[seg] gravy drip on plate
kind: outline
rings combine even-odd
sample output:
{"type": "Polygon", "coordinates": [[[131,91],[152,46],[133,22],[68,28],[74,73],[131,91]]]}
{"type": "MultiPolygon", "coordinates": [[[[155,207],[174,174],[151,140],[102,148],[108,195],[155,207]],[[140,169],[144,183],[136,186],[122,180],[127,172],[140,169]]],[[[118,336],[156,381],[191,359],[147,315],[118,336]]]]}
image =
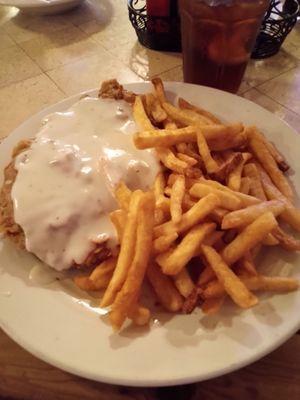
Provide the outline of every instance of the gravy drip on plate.
{"type": "Polygon", "coordinates": [[[49,116],[29,149],[18,156],[15,163],[18,173],[12,191],[15,221],[25,230],[26,248],[47,264],[57,270],[67,269],[76,264],[83,264],[89,254],[100,244],[105,242],[107,246],[113,248],[116,244],[116,234],[108,214],[117,207],[114,192],[115,186],[122,180],[132,189],[148,189],[153,182],[160,165],[151,150],[137,150],[133,145],[132,134],[137,129],[131,118],[131,107],[123,101],[85,97],[72,106],[68,111],[55,113],[49,116]]]}

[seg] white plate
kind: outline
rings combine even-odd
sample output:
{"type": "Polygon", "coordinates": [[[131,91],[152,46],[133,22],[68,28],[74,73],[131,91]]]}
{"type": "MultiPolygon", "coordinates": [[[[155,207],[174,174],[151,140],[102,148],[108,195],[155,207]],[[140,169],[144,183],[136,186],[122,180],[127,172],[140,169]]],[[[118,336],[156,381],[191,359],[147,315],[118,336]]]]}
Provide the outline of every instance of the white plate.
{"type": "MultiPolygon", "coordinates": [[[[0,322],[5,332],[28,351],[47,362],[75,374],[88,378],[109,383],[139,386],[154,386],[186,383],[215,377],[240,368],[258,359],[273,350],[289,338],[300,327],[300,291],[285,295],[263,296],[259,305],[249,311],[241,311],[231,304],[226,304],[219,315],[208,317],[198,311],[190,315],[175,315],[159,314],[158,321],[148,329],[126,329],[119,335],[112,334],[111,328],[99,317],[98,309],[92,306],[86,295],[58,282],[47,286],[32,284],[28,277],[29,270],[37,262],[32,256],[16,250],[13,245],[4,242],[0,255],[0,263],[2,270],[0,277],[0,322]]],[[[257,124],[287,157],[295,172],[291,179],[300,194],[300,164],[299,159],[300,137],[286,124],[268,111],[245,99],[213,89],[180,83],[167,83],[166,88],[171,99],[176,93],[196,104],[202,105],[226,121],[242,121],[246,124],[257,124]]],[[[53,106],[32,117],[13,132],[1,145],[1,170],[8,163],[13,146],[22,138],[31,137],[36,131],[43,116],[51,112],[65,110],[81,96],[77,95],[53,106]]],[[[277,251],[263,255],[266,272],[299,277],[299,256],[277,251]]],[[[125,85],[129,89],[138,92],[149,90],[150,85],[146,83],[125,85]]]]}
{"type": "Polygon", "coordinates": [[[47,14],[53,14],[66,11],[71,9],[83,2],[85,0],[0,0],[0,5],[13,6],[30,13],[47,14]]]}

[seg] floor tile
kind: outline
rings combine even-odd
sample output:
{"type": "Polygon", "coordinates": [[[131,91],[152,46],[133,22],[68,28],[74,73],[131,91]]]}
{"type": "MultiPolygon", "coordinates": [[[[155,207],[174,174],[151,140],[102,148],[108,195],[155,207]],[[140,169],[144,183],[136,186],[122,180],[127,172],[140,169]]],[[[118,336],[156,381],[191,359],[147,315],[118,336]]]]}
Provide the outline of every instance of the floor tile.
{"type": "Polygon", "coordinates": [[[298,22],[291,32],[290,32],[282,46],[282,47],[287,53],[292,55],[298,59],[300,60],[300,20],[298,20],[298,22]]]}
{"type": "Polygon", "coordinates": [[[104,50],[102,50],[96,55],[94,55],[55,69],[48,72],[48,74],[51,78],[65,93],[69,95],[90,89],[99,87],[102,81],[112,78],[117,78],[121,83],[130,82],[141,80],[137,75],[111,55],[104,50]]]}
{"type": "Polygon", "coordinates": [[[295,68],[259,86],[259,90],[267,95],[276,101],[284,106],[300,115],[300,69],[295,68]]]}
{"type": "Polygon", "coordinates": [[[73,26],[56,32],[49,33],[47,36],[41,36],[35,39],[20,43],[20,45],[29,56],[45,71],[47,71],[89,55],[96,53],[99,49],[99,45],[89,38],[89,37],[76,27],[73,26]]]}
{"type": "Polygon", "coordinates": [[[260,105],[270,111],[277,116],[284,120],[300,134],[300,116],[294,112],[281,105],[256,89],[252,89],[243,94],[243,97],[252,101],[260,105]]]}
{"type": "Polygon", "coordinates": [[[63,15],[39,16],[35,16],[22,13],[17,13],[14,17],[2,24],[2,26],[6,33],[10,35],[17,43],[19,43],[33,39],[37,38],[40,36],[45,36],[50,33],[61,30],[68,27],[72,26],[72,23],[63,15]]]}
{"type": "Polygon", "coordinates": [[[19,46],[14,45],[4,49],[0,50],[0,87],[6,85],[37,75],[41,73],[40,69],[32,59],[25,54],[23,50],[18,47],[19,46]]]}
{"type": "Polygon", "coordinates": [[[64,98],[64,94],[57,87],[47,76],[41,74],[32,78],[23,81],[15,84],[10,85],[0,89],[0,118],[1,122],[0,127],[0,137],[3,137],[7,135],[15,128],[26,119],[43,108],[64,98]]]}
{"type": "Polygon", "coordinates": [[[15,42],[11,39],[9,35],[7,35],[4,31],[0,29],[0,50],[2,50],[15,45],[15,42]]]}
{"type": "Polygon", "coordinates": [[[288,54],[283,50],[277,54],[272,57],[261,60],[250,60],[245,73],[244,79],[248,84],[249,86],[254,87],[262,83],[279,75],[284,72],[289,70],[297,66],[298,61],[292,56],[288,54]]]}

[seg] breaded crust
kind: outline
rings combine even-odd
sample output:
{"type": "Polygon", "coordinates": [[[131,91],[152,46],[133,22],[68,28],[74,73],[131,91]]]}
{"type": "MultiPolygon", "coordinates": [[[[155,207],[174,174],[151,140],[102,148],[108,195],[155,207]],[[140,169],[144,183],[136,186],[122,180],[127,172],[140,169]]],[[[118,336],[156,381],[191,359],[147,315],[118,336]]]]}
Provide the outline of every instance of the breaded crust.
{"type": "MultiPolygon", "coordinates": [[[[19,142],[17,146],[13,150],[11,162],[6,167],[4,171],[4,179],[0,194],[0,231],[10,240],[15,243],[18,248],[25,249],[25,236],[22,228],[14,221],[14,209],[11,194],[12,188],[17,175],[17,171],[14,166],[15,164],[15,158],[22,152],[29,148],[32,141],[28,140],[24,140],[19,142]]],[[[105,244],[101,244],[90,254],[82,265],[75,264],[74,267],[81,268],[91,267],[100,263],[112,254],[105,244]]]]}

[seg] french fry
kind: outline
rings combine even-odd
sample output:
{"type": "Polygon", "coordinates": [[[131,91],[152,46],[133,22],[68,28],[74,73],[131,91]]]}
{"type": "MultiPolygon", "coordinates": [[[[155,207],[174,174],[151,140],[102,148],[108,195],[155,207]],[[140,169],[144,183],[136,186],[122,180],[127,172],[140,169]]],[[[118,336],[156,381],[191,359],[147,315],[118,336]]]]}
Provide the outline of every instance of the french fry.
{"type": "Polygon", "coordinates": [[[165,166],[175,172],[180,173],[178,174],[183,174],[186,169],[188,168],[188,164],[185,162],[177,158],[171,150],[167,148],[165,148],[159,147],[161,148],[156,148],[157,153],[160,160],[165,166]]]}
{"type": "Polygon", "coordinates": [[[288,234],[282,229],[279,226],[272,232],[274,236],[279,242],[280,246],[284,249],[288,251],[300,251],[300,240],[295,239],[295,238],[288,234]]]}
{"type": "Polygon", "coordinates": [[[234,170],[235,170],[238,165],[243,161],[243,157],[241,152],[233,152],[228,158],[219,165],[217,170],[212,174],[210,174],[213,179],[220,181],[225,181],[228,175],[234,170]]]}
{"type": "MultiPolygon", "coordinates": [[[[294,291],[299,288],[299,283],[296,279],[283,277],[273,277],[258,275],[259,276],[247,277],[240,277],[241,280],[248,289],[254,291],[276,292],[281,293],[294,291]]],[[[225,290],[221,283],[217,281],[214,281],[209,283],[202,293],[201,296],[205,299],[217,298],[225,294],[225,290]]]]}
{"type": "Polygon", "coordinates": [[[110,213],[110,219],[114,226],[117,232],[118,240],[120,244],[122,241],[123,233],[125,228],[126,220],[126,214],[124,210],[118,209],[120,210],[116,210],[110,213]]]}
{"type": "Polygon", "coordinates": [[[229,211],[223,208],[218,207],[213,210],[212,211],[210,215],[211,219],[218,224],[221,225],[224,217],[229,211]]]}
{"type": "Polygon", "coordinates": [[[195,205],[197,201],[192,199],[190,195],[187,193],[185,193],[183,200],[182,207],[183,205],[183,210],[186,211],[187,211],[195,205]]]}
{"type": "Polygon", "coordinates": [[[124,182],[120,182],[117,186],[115,190],[115,194],[119,207],[125,211],[128,211],[128,209],[132,192],[131,191],[126,185],[124,182]]]}
{"type": "Polygon", "coordinates": [[[229,265],[233,264],[241,258],[241,257],[258,244],[267,236],[267,234],[273,231],[277,225],[277,222],[274,216],[271,212],[266,212],[256,219],[256,220],[246,227],[244,229],[234,240],[225,247],[221,253],[223,260],[229,265]]]}
{"type": "Polygon", "coordinates": [[[146,271],[147,277],[157,296],[159,301],[166,310],[172,312],[176,312],[181,310],[183,303],[183,299],[174,284],[171,278],[163,274],[158,266],[154,263],[150,262],[146,271]]]}
{"type": "Polygon", "coordinates": [[[209,299],[204,300],[204,301],[201,306],[201,309],[203,313],[210,315],[216,314],[220,309],[224,302],[225,298],[225,296],[221,296],[221,297],[209,299]]]}
{"type": "Polygon", "coordinates": [[[149,309],[138,304],[132,308],[128,314],[128,316],[132,321],[135,325],[140,326],[144,326],[148,324],[151,318],[151,314],[149,309]]]}
{"type": "Polygon", "coordinates": [[[189,314],[193,312],[199,301],[199,298],[202,291],[202,289],[196,286],[195,286],[193,290],[190,294],[184,301],[182,308],[182,312],[186,314],[189,314]]]}
{"type": "Polygon", "coordinates": [[[238,265],[239,269],[237,270],[239,271],[237,275],[242,276],[246,275],[247,277],[250,276],[256,276],[258,275],[253,259],[253,257],[248,252],[243,258],[239,260],[238,265]]]}
{"type": "Polygon", "coordinates": [[[183,142],[176,145],[176,148],[179,153],[185,154],[190,157],[197,160],[199,162],[201,159],[200,155],[197,153],[195,148],[194,147],[195,143],[185,143],[183,142]]]}
{"type": "Polygon", "coordinates": [[[204,224],[195,226],[189,231],[178,245],[174,248],[171,248],[168,252],[163,253],[156,257],[156,261],[161,267],[163,272],[168,275],[177,275],[184,267],[190,260],[195,254],[200,245],[203,241],[205,237],[215,229],[215,223],[204,223],[204,224]]]}
{"type": "Polygon", "coordinates": [[[191,208],[185,213],[182,216],[180,223],[176,225],[171,221],[161,225],[154,228],[154,237],[156,238],[160,236],[169,234],[175,230],[178,234],[185,232],[197,224],[204,220],[205,217],[211,213],[214,208],[219,206],[220,202],[218,197],[213,194],[209,194],[209,195],[200,200],[191,208]]]}
{"type": "Polygon", "coordinates": [[[170,207],[171,219],[173,222],[175,224],[179,223],[182,217],[182,205],[183,199],[185,192],[185,179],[183,175],[178,175],[178,176],[172,187],[171,191],[170,202],[170,207]]]}
{"type": "Polygon", "coordinates": [[[167,102],[163,102],[162,106],[170,118],[171,118],[176,122],[181,124],[182,125],[190,126],[191,125],[197,126],[208,125],[212,124],[211,120],[200,114],[190,109],[182,109],[178,108],[167,102]]]}
{"type": "Polygon", "coordinates": [[[272,156],[269,151],[264,142],[258,134],[256,128],[251,127],[248,131],[249,144],[250,148],[255,156],[269,175],[271,179],[275,185],[281,192],[285,196],[290,200],[293,199],[293,192],[287,180],[280,169],[278,168],[277,164],[272,156]]]}
{"type": "Polygon", "coordinates": [[[270,201],[261,202],[261,203],[228,213],[223,217],[222,225],[222,229],[229,229],[243,227],[250,224],[263,214],[268,211],[272,212],[275,217],[281,214],[285,209],[284,203],[278,200],[274,200],[270,201]]]}
{"type": "Polygon", "coordinates": [[[182,153],[179,153],[179,151],[176,155],[179,159],[185,162],[190,166],[191,166],[191,167],[196,165],[197,163],[198,165],[198,160],[186,154],[182,153]]]}
{"type": "Polygon", "coordinates": [[[149,94],[146,94],[146,101],[148,113],[149,116],[150,114],[152,118],[155,122],[155,123],[159,124],[168,118],[166,113],[161,106],[158,99],[151,93],[147,93],[149,94]]]}
{"type": "Polygon", "coordinates": [[[228,174],[227,179],[227,185],[231,190],[235,191],[239,191],[240,189],[242,173],[244,166],[245,162],[246,162],[248,157],[247,154],[249,153],[242,153],[242,159],[234,169],[228,174]]]}
{"type": "MultiPolygon", "coordinates": [[[[197,141],[197,127],[191,126],[175,129],[167,129],[155,130],[154,128],[145,130],[134,134],[133,138],[135,146],[139,149],[144,149],[156,147],[169,147],[183,142],[192,143],[197,141]]],[[[201,127],[202,132],[211,150],[220,151],[238,147],[246,143],[246,136],[242,130],[241,124],[224,126],[222,125],[206,125],[201,127]]]]}
{"type": "Polygon", "coordinates": [[[279,240],[271,233],[270,233],[262,240],[262,244],[268,246],[275,246],[279,244],[279,240]]]}
{"type": "Polygon", "coordinates": [[[112,274],[115,269],[117,261],[116,257],[112,257],[104,261],[98,266],[94,269],[89,278],[89,279],[95,283],[99,281],[104,277],[108,275],[111,279],[112,274]]]}
{"type": "Polygon", "coordinates": [[[118,291],[120,290],[124,283],[133,259],[135,246],[136,236],[136,229],[138,212],[143,194],[139,189],[132,194],[129,207],[128,215],[126,221],[125,229],[124,229],[120,251],[116,267],[112,278],[104,294],[103,298],[101,302],[101,307],[106,307],[112,304],[118,291]]]}
{"type": "Polygon", "coordinates": [[[212,180],[201,178],[199,178],[200,183],[203,183],[207,185],[223,191],[228,192],[232,194],[240,199],[242,203],[242,207],[240,208],[260,203],[260,200],[252,196],[247,195],[243,193],[233,191],[226,186],[225,186],[218,182],[212,180]]]}
{"type": "Polygon", "coordinates": [[[300,233],[300,210],[294,207],[292,203],[283,195],[271,181],[267,174],[264,170],[260,169],[260,172],[264,189],[268,199],[271,200],[275,199],[283,202],[285,206],[285,209],[280,216],[281,219],[287,223],[296,230],[300,233]]]}
{"type": "Polygon", "coordinates": [[[184,267],[178,274],[173,277],[174,283],[178,290],[184,298],[187,298],[192,292],[195,287],[195,286],[186,268],[184,267]]]}
{"type": "Polygon", "coordinates": [[[203,175],[201,170],[199,168],[195,167],[188,167],[184,172],[185,176],[188,178],[196,180],[200,178],[203,175]]]}
{"type": "Polygon", "coordinates": [[[189,102],[182,98],[179,98],[178,100],[178,104],[181,109],[189,109],[194,111],[201,115],[202,115],[210,120],[212,123],[217,124],[221,124],[221,121],[213,114],[212,113],[197,106],[195,106],[189,103],[189,102]]]}
{"type": "Polygon", "coordinates": [[[161,198],[164,194],[164,190],[166,185],[165,178],[163,172],[159,172],[156,177],[154,183],[153,188],[156,201],[156,204],[158,204],[161,198]]]}
{"type": "MultiPolygon", "coordinates": [[[[137,299],[146,271],[152,248],[152,235],[154,223],[154,213],[155,201],[154,194],[150,192],[143,194],[140,203],[140,207],[137,220],[137,227],[135,251],[133,260],[128,271],[128,274],[122,287],[116,296],[109,314],[109,319],[112,326],[115,330],[119,330],[124,322],[133,304],[137,299]]],[[[124,233],[123,244],[125,240],[125,231],[124,233]]]]}
{"type": "Polygon", "coordinates": [[[163,83],[161,79],[162,78],[156,77],[151,80],[151,81],[154,87],[156,95],[160,103],[162,104],[166,102],[166,97],[163,83]]]}
{"type": "Polygon", "coordinates": [[[229,267],[223,260],[222,258],[212,247],[208,246],[202,245],[202,250],[205,257],[207,261],[215,273],[219,281],[224,288],[226,293],[231,297],[234,302],[242,308],[248,308],[253,306],[258,303],[257,297],[252,294],[238,277],[234,273],[229,267]]]}
{"type": "MultiPolygon", "coordinates": [[[[207,265],[200,274],[197,282],[197,286],[200,287],[204,287],[207,283],[211,281],[215,278],[215,274],[213,270],[210,265],[207,265]]],[[[201,251],[202,253],[202,249],[201,247],[201,251]]]]}
{"type": "Polygon", "coordinates": [[[87,291],[96,291],[98,290],[94,282],[90,280],[89,276],[85,275],[84,276],[80,275],[82,276],[75,276],[73,279],[74,282],[77,287],[82,290],[87,291]]]}
{"type": "Polygon", "coordinates": [[[204,163],[207,173],[211,174],[217,171],[219,167],[217,163],[213,158],[211,155],[210,150],[207,143],[205,138],[201,131],[200,127],[197,132],[197,141],[199,153],[204,163]]]}
{"type": "Polygon", "coordinates": [[[274,144],[267,140],[265,136],[256,128],[256,133],[261,139],[264,143],[268,150],[275,160],[279,168],[284,172],[286,172],[290,167],[284,158],[278,150],[274,144]]]}
{"type": "Polygon", "coordinates": [[[140,96],[136,96],[135,101],[133,107],[133,117],[135,122],[141,131],[142,130],[151,130],[155,129],[146,113],[142,100],[140,96]]]}
{"type": "Polygon", "coordinates": [[[176,231],[174,231],[174,232],[167,235],[161,236],[154,240],[153,246],[153,250],[154,254],[159,254],[164,252],[168,250],[178,237],[178,235],[176,231]]]}
{"type": "Polygon", "coordinates": [[[195,183],[197,184],[193,185],[189,192],[191,196],[198,198],[202,198],[212,193],[216,195],[220,200],[220,206],[225,209],[230,210],[236,210],[240,208],[241,208],[241,200],[236,196],[232,193],[223,191],[207,185],[203,183],[195,183]]]}
{"type": "Polygon", "coordinates": [[[244,194],[249,194],[250,192],[250,188],[251,182],[250,178],[246,177],[242,177],[241,180],[240,190],[239,191],[244,194]]]}
{"type": "Polygon", "coordinates": [[[254,163],[249,163],[244,166],[243,172],[244,176],[249,178],[251,180],[250,187],[250,194],[259,199],[263,201],[267,199],[264,191],[260,177],[259,171],[254,163]]]}

